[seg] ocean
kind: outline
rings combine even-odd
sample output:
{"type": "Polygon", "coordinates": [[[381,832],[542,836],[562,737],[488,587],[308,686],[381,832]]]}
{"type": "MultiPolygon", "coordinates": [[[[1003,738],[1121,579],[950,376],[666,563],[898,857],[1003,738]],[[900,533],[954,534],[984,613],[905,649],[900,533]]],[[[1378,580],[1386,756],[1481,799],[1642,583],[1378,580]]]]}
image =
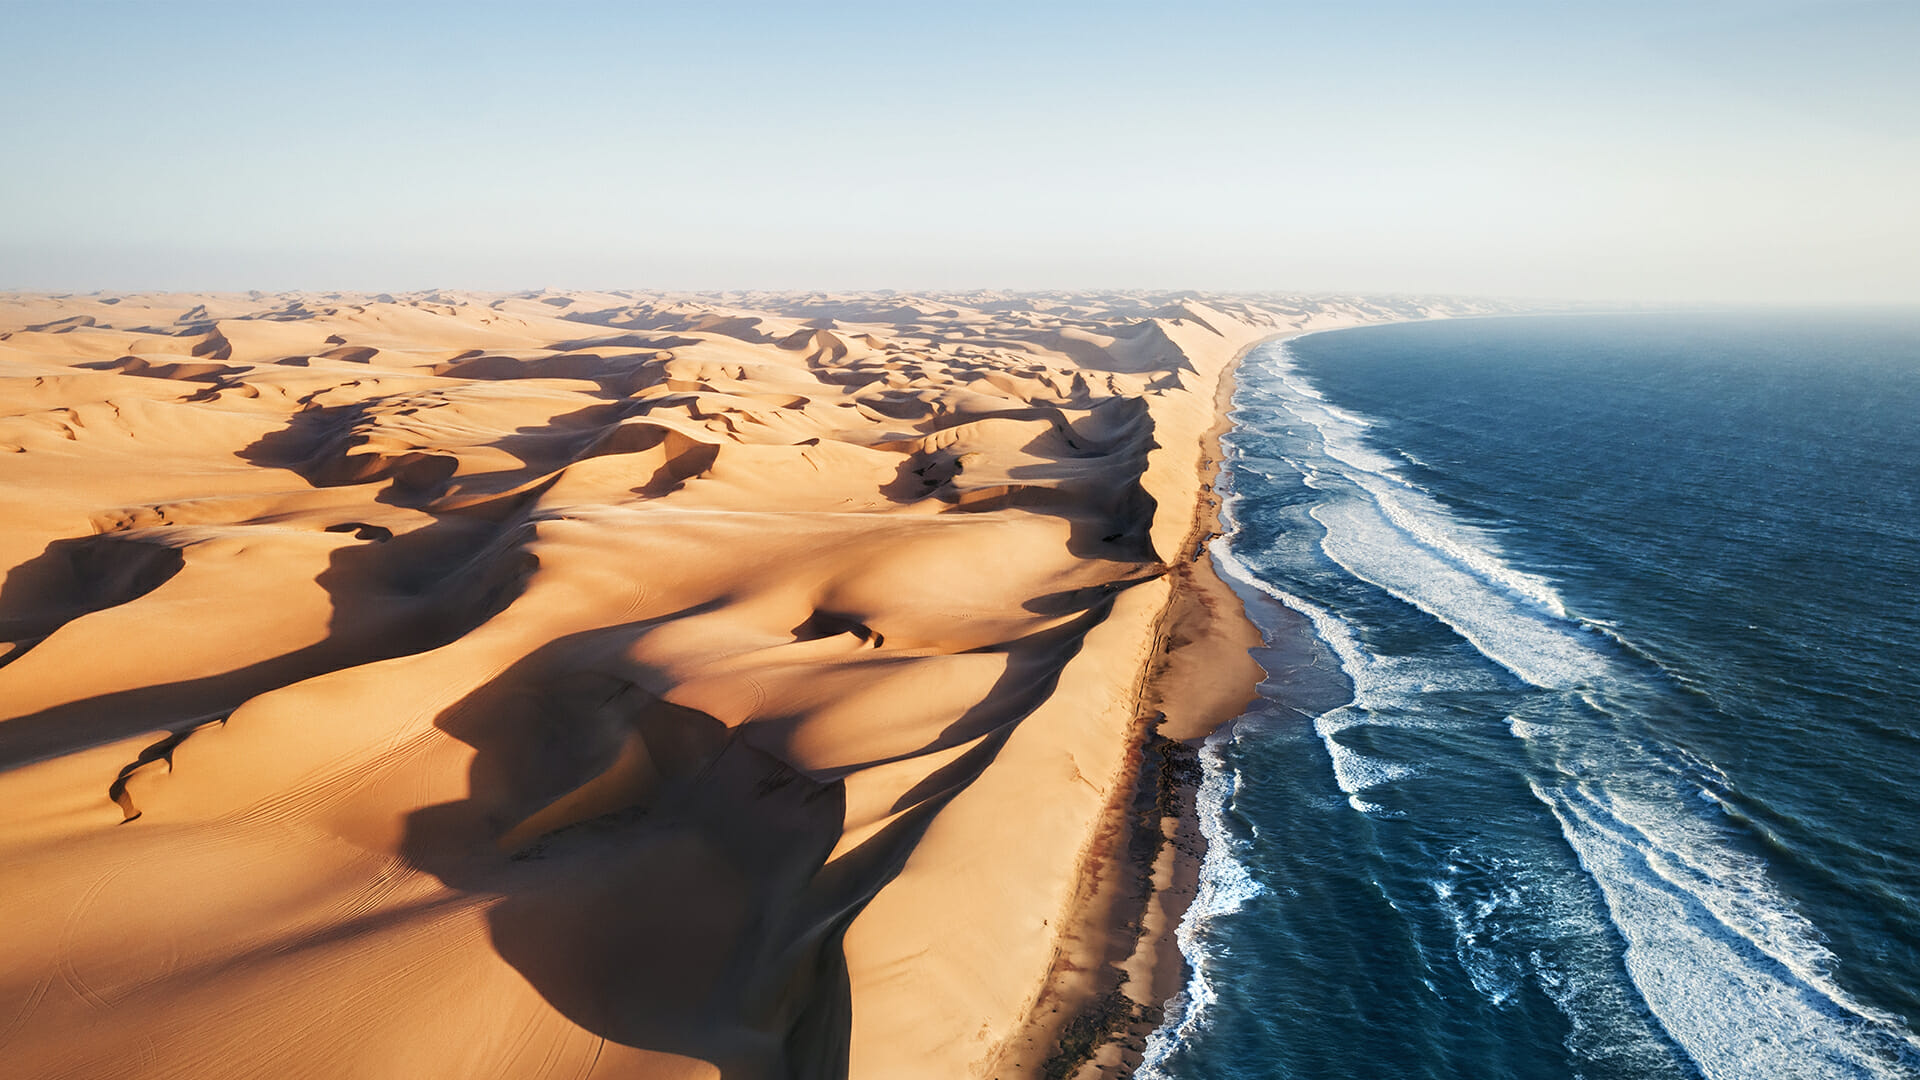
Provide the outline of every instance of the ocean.
{"type": "Polygon", "coordinates": [[[1199,816],[1208,841],[1199,895],[1178,932],[1193,975],[1149,1043],[1140,1078],[1920,1078],[1920,501],[1920,312],[1599,314],[1439,321],[1320,333],[1258,348],[1243,364],[1226,451],[1226,532],[1211,549],[1272,645],[1260,702],[1206,744],[1199,816]]]}

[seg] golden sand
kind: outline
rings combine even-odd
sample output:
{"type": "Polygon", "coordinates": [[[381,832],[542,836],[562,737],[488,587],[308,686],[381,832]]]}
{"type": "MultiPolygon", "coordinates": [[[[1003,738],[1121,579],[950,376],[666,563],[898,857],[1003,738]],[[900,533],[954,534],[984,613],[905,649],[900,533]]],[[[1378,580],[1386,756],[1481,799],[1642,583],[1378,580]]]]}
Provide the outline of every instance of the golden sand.
{"type": "Polygon", "coordinates": [[[1121,295],[539,295],[0,296],[0,822],[0,1072],[23,1077],[966,1077],[1036,1072],[1032,1014],[1074,950],[1116,811],[1131,795],[1145,716],[1167,710],[1184,738],[1236,712],[1251,688],[1239,618],[1217,583],[1173,590],[1193,569],[1218,387],[1242,350],[1274,335],[1405,314],[1356,303],[1121,295]],[[1157,659],[1159,650],[1213,640],[1216,663],[1157,659]]]}

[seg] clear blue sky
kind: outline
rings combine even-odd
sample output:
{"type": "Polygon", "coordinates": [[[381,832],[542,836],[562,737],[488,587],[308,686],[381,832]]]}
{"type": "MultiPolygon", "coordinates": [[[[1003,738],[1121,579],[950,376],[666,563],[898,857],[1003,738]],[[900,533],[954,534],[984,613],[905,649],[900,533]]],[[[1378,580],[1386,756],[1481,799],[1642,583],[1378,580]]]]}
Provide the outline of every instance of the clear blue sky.
{"type": "Polygon", "coordinates": [[[1920,1],[1681,0],[1603,3],[609,4],[0,3],[0,288],[1109,287],[1414,291],[1659,300],[1920,301],[1920,1]]]}

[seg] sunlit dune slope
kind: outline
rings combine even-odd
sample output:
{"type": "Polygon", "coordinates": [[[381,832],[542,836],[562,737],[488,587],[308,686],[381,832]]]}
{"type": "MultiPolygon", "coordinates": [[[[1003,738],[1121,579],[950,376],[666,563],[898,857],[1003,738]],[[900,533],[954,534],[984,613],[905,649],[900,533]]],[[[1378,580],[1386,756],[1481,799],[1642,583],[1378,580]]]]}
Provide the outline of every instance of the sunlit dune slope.
{"type": "Polygon", "coordinates": [[[983,1069],[1037,995],[1098,814],[1125,773],[1138,689],[1173,563],[1189,558],[1199,452],[1219,377],[1244,346],[1277,332],[1418,312],[1339,302],[1136,296],[537,295],[0,296],[0,1058],[9,1077],[970,1076],[983,1069]]]}

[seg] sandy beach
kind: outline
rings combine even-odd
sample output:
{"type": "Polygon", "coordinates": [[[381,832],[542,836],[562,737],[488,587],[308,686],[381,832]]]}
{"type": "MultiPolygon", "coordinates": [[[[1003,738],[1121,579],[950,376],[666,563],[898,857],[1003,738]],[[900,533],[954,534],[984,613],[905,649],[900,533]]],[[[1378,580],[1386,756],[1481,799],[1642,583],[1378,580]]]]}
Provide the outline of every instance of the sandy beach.
{"type": "Polygon", "coordinates": [[[1296,332],[1429,314],[1416,302],[1137,294],[542,294],[0,295],[0,898],[0,1057],[28,1077],[996,1077],[1124,1074],[1181,972],[1170,943],[1192,855],[1190,744],[1239,712],[1261,677],[1258,635],[1204,553],[1217,524],[1212,485],[1234,362],[1256,343],[1296,332]]]}

